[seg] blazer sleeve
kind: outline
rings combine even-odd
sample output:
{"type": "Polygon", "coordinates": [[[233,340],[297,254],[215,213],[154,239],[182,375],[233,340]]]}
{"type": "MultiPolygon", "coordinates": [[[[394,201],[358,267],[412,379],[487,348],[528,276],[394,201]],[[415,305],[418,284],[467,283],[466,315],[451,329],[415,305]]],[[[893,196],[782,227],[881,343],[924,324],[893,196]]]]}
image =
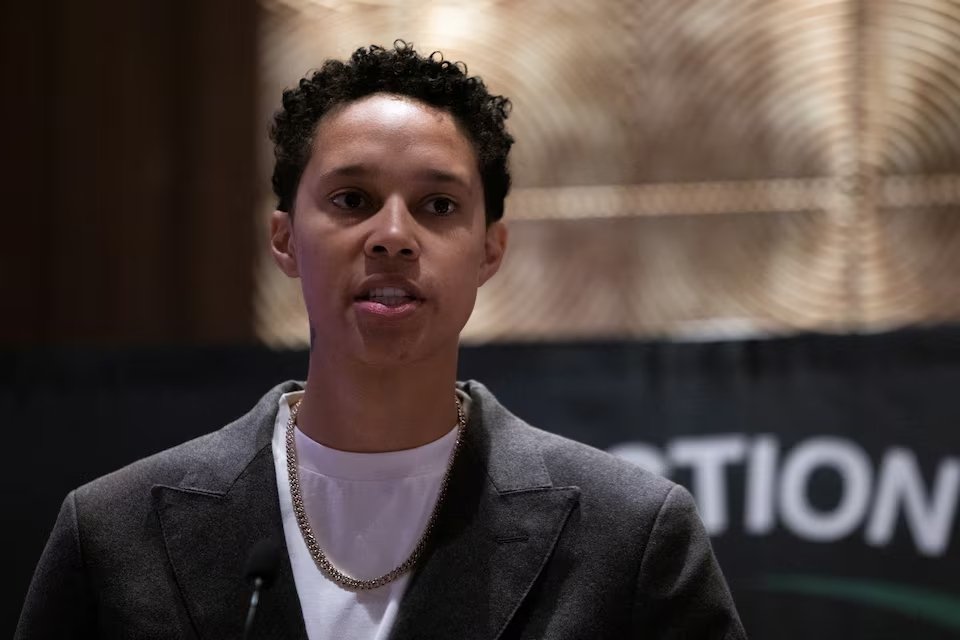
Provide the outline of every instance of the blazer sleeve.
{"type": "Polygon", "coordinates": [[[690,493],[680,485],[675,485],[669,492],[660,508],[644,551],[637,580],[633,619],[635,637],[656,638],[661,640],[688,639],[745,640],[746,636],[730,593],[690,493]]]}
{"type": "Polygon", "coordinates": [[[78,522],[75,492],[71,492],[64,501],[53,529],[37,566],[22,609],[14,640],[51,639],[71,639],[90,638],[94,637],[95,611],[91,590],[85,573],[78,522]]]}

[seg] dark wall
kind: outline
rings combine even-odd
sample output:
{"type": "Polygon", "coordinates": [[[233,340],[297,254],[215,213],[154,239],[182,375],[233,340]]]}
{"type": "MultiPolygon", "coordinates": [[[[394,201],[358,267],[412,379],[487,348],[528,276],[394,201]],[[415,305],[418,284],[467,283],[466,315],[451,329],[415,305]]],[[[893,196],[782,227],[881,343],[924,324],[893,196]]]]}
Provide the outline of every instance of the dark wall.
{"type": "MultiPolygon", "coordinates": [[[[741,452],[728,457],[713,484],[726,522],[713,528],[713,542],[751,637],[781,640],[914,637],[935,640],[960,635],[960,516],[957,491],[960,466],[960,404],[954,400],[960,384],[960,327],[865,336],[800,336],[785,339],[696,344],[644,343],[500,345],[462,349],[460,377],[483,380],[506,406],[535,425],[604,448],[631,442],[649,446],[672,464],[663,471],[693,490],[705,518],[712,502],[696,483],[705,466],[678,463],[681,448],[699,447],[701,454],[742,444],[741,452]],[[806,519],[831,519],[854,494],[848,467],[836,463],[857,455],[869,474],[865,509],[838,534],[825,540],[822,528],[805,529],[786,507],[789,499],[810,512],[806,519]],[[907,456],[916,462],[914,514],[900,502],[885,539],[871,541],[868,531],[882,510],[883,485],[898,491],[910,486],[911,474],[894,473],[891,455],[907,456]],[[746,523],[746,495],[770,488],[770,526],[761,530],[746,523]],[[944,515],[943,546],[924,550],[917,513],[944,515]],[[801,494],[784,490],[787,476],[796,475],[802,456],[819,457],[815,472],[805,475],[801,494]],[[754,466],[764,441],[776,447],[769,480],[754,466]]],[[[305,376],[307,353],[250,348],[0,351],[0,403],[7,459],[2,468],[6,519],[4,548],[12,551],[9,569],[14,596],[0,610],[0,627],[13,628],[33,569],[66,492],[80,484],[137,459],[216,428],[247,411],[265,391],[281,380],[305,376]]]]}
{"type": "Polygon", "coordinates": [[[91,3],[66,0],[6,3],[0,23],[3,147],[0,181],[5,209],[0,279],[0,345],[87,343],[219,343],[252,341],[253,218],[255,189],[254,145],[259,132],[255,124],[256,0],[100,0],[91,3]]]}

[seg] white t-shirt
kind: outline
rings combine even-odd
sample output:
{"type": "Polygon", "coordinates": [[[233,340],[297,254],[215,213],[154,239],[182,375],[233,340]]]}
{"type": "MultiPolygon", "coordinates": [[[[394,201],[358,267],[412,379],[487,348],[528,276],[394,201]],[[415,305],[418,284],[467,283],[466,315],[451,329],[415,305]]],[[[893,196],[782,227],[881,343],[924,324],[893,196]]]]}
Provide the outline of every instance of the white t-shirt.
{"type": "MultiPolygon", "coordinates": [[[[387,573],[408,558],[429,521],[457,436],[457,426],[434,442],[409,450],[380,453],[354,453],[331,449],[320,444],[294,429],[301,490],[308,519],[324,553],[337,569],[353,577],[369,580],[387,573]]],[[[343,589],[323,575],[311,558],[293,512],[287,468],[285,433],[291,405],[303,394],[302,390],[281,396],[272,444],[284,534],[309,640],[385,640],[390,632],[410,577],[409,573],[378,589],[354,592],[343,589]]]]}

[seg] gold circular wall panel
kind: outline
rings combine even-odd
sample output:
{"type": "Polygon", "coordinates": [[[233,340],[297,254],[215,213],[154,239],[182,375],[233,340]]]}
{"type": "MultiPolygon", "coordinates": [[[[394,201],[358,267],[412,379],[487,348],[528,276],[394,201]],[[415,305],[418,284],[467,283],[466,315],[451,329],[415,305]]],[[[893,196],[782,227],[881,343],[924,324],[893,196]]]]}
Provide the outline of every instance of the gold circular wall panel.
{"type": "MultiPolygon", "coordinates": [[[[423,51],[441,50],[448,59],[461,59],[495,91],[509,96],[515,105],[509,124],[517,140],[511,159],[516,187],[506,205],[512,243],[501,272],[481,290],[476,311],[463,335],[467,341],[667,337],[718,337],[812,331],[871,331],[909,324],[960,320],[960,77],[960,2],[765,0],[584,0],[568,2],[263,0],[261,39],[262,117],[264,131],[282,90],[330,57],[345,57],[358,46],[406,38],[423,51]]],[[[306,321],[296,282],[281,276],[265,254],[258,270],[258,334],[271,345],[298,346],[306,343],[306,321]]],[[[262,135],[264,221],[268,210],[271,149],[262,135]]]]}

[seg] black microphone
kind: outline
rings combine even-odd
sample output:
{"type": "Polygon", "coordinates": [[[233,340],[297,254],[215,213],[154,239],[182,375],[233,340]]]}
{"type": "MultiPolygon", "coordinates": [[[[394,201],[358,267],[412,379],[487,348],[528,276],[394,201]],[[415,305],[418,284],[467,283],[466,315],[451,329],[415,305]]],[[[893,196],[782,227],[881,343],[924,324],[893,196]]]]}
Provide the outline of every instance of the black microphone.
{"type": "Polygon", "coordinates": [[[253,590],[244,628],[243,639],[247,639],[254,620],[260,597],[261,590],[269,588],[275,580],[279,569],[282,546],[277,538],[267,538],[257,542],[252,549],[247,559],[245,577],[253,584],[253,590]]]}

